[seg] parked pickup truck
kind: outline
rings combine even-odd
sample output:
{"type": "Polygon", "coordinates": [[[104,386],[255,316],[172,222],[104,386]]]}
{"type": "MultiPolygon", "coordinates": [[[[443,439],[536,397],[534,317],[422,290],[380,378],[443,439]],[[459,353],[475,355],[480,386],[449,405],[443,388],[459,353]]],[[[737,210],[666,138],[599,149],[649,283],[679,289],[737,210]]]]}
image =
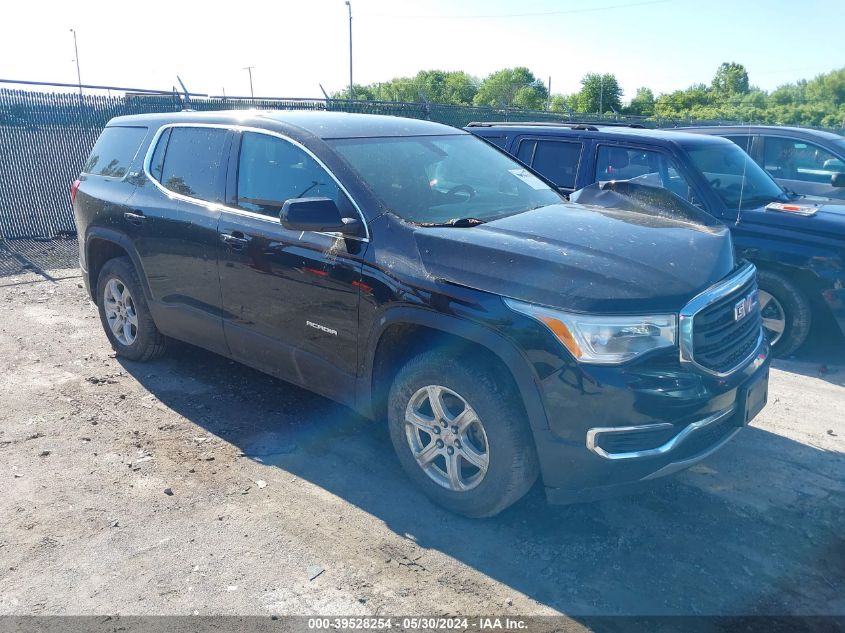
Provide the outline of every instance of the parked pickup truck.
{"type": "Polygon", "coordinates": [[[577,124],[473,123],[466,129],[507,151],[538,172],[568,195],[595,182],[627,180],[668,190],[725,223],[731,230],[738,255],[757,265],[763,325],[776,356],[785,356],[798,349],[808,336],[813,318],[834,319],[845,334],[845,205],[788,194],[738,146],[718,136],[620,126],[577,124]]]}
{"type": "Polygon", "coordinates": [[[762,332],[754,265],[736,260],[729,232],[720,222],[688,205],[676,217],[647,208],[623,211],[572,204],[518,162],[466,132],[430,122],[343,113],[237,111],[127,116],[113,119],[103,131],[72,190],[83,275],[109,341],[121,357],[138,361],[159,357],[173,338],[198,345],[350,406],[387,425],[401,466],[429,497],[451,510],[475,517],[495,515],[524,495],[541,473],[550,500],[561,502],[603,495],[673,473],[705,458],[733,436],[765,406],[768,380],[768,347],[762,332]]]}

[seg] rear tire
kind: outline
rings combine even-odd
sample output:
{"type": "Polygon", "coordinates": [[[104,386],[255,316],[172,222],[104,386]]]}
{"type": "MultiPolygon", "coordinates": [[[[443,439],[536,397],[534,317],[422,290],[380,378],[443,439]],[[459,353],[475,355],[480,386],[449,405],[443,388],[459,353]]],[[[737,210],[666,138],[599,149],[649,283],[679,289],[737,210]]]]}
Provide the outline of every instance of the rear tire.
{"type": "Polygon", "coordinates": [[[119,356],[135,361],[147,361],[161,356],[166,350],[167,340],[158,330],[152,318],[136,272],[131,260],[127,257],[119,257],[106,261],[99,274],[96,294],[101,323],[112,346],[119,356]]]}
{"type": "Polygon", "coordinates": [[[760,303],[766,335],[771,343],[773,356],[784,357],[794,352],[805,342],[810,330],[812,319],[810,302],[802,290],[789,278],[781,274],[766,270],[758,270],[758,287],[760,291],[760,303]]]}
{"type": "Polygon", "coordinates": [[[401,464],[408,475],[433,501],[454,512],[473,518],[489,517],[497,514],[521,498],[537,479],[539,468],[532,435],[517,392],[503,380],[497,380],[489,371],[473,366],[459,365],[454,355],[439,351],[429,351],[412,358],[398,373],[390,390],[388,406],[388,419],[391,438],[401,464]]]}

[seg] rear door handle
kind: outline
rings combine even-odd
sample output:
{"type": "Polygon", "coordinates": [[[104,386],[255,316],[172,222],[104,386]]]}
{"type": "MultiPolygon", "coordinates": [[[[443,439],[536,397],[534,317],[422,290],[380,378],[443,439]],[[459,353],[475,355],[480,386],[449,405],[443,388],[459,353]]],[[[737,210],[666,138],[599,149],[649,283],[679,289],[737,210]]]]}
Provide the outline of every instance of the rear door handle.
{"type": "Polygon", "coordinates": [[[131,212],[124,212],[124,219],[131,224],[136,226],[140,226],[146,219],[143,213],[139,211],[135,211],[131,212]]]}
{"type": "Polygon", "coordinates": [[[239,231],[234,231],[231,233],[221,233],[220,238],[222,242],[234,250],[241,250],[246,247],[250,240],[251,239],[239,231]]]}

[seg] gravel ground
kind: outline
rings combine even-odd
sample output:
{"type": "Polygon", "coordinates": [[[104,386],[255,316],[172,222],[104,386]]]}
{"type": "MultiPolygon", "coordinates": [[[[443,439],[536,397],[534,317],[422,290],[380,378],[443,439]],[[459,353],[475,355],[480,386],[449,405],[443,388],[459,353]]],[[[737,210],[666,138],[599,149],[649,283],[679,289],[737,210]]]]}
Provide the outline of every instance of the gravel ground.
{"type": "Polygon", "coordinates": [[[707,461],[639,496],[567,507],[546,506],[540,488],[496,519],[475,522],[448,514],[429,503],[401,474],[384,425],[361,419],[350,410],[222,358],[185,345],[176,345],[164,359],[144,365],[115,359],[74,270],[51,271],[52,282],[32,274],[0,277],[0,523],[0,614],[565,614],[576,618],[592,614],[845,614],[845,344],[827,334],[799,358],[776,363],[771,376],[770,403],[749,429],[707,461]]]}

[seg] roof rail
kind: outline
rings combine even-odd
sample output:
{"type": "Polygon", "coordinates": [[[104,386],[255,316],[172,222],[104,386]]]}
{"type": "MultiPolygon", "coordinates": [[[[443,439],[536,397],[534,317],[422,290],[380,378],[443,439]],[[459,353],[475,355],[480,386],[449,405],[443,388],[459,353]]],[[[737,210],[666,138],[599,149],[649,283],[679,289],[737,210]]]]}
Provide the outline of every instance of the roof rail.
{"type": "Polygon", "coordinates": [[[598,126],[626,127],[644,129],[643,125],[636,123],[612,122],[572,122],[532,121],[500,121],[496,122],[471,122],[465,127],[484,127],[507,126],[526,126],[549,127],[565,127],[577,130],[598,131],[598,126]]]}
{"type": "Polygon", "coordinates": [[[465,127],[483,127],[506,126],[539,126],[562,127],[574,127],[581,124],[577,123],[562,121],[557,122],[553,121],[492,121],[490,122],[480,121],[471,122],[465,127]]]}
{"type": "Polygon", "coordinates": [[[596,122],[594,123],[589,123],[592,125],[606,126],[615,127],[624,127],[638,129],[645,129],[644,125],[637,123],[615,122],[596,122]]]}

